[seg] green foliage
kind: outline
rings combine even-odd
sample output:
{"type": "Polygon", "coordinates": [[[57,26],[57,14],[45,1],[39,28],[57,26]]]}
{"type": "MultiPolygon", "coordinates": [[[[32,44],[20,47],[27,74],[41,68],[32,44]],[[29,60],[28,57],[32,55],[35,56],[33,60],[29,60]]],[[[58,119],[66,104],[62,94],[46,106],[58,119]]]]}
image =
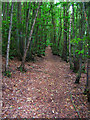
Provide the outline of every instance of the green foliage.
{"type": "Polygon", "coordinates": [[[9,70],[4,72],[4,76],[11,77],[11,72],[9,70]]]}
{"type": "Polygon", "coordinates": [[[70,41],[73,46],[75,46],[75,54],[79,56],[81,53],[83,57],[89,57],[88,54],[88,49],[89,47],[87,41],[90,39],[88,38],[90,37],[87,36],[83,37],[83,39],[79,38],[72,39],[71,41],[70,41]],[[80,49],[81,43],[82,45],[82,49],[80,49]],[[85,52],[85,50],[86,50],[86,51],[85,52]]]}
{"type": "MultiPolygon", "coordinates": [[[[42,2],[42,4],[40,7],[36,22],[35,24],[31,42],[30,43],[30,48],[29,48],[26,60],[30,60],[34,61],[36,59],[34,59],[36,55],[41,57],[45,55],[45,50],[46,46],[50,45],[52,49],[53,54],[62,56],[63,55],[64,37],[64,31],[67,35],[67,52],[67,57],[69,54],[69,42],[68,44],[69,34],[70,22],[71,12],[69,8],[73,3],[72,2],[68,3],[69,2],[64,3],[58,2],[54,4],[49,2],[45,3],[42,2]],[[64,19],[66,22],[66,27],[65,29],[64,23],[64,19]],[[65,16],[64,17],[64,13],[65,11],[65,16]],[[65,10],[64,9],[65,6],[65,10]]],[[[25,43],[27,46],[27,44],[35,15],[38,6],[37,2],[33,3],[31,2],[29,7],[29,3],[25,4],[26,3],[21,2],[19,10],[18,9],[18,3],[14,3],[13,19],[11,35],[10,51],[9,55],[10,59],[14,59],[14,57],[18,57],[21,61],[24,53],[25,43]],[[27,11],[30,7],[29,15],[30,15],[27,21],[26,17],[27,19],[27,11]],[[28,21],[28,27],[26,32],[26,30],[27,23],[28,21]],[[21,16],[21,20],[20,18],[21,16]]],[[[88,50],[90,42],[90,38],[88,35],[87,30],[87,26],[85,22],[85,20],[83,20],[84,24],[83,23],[79,24],[81,17],[81,12],[80,3],[76,4],[75,2],[74,5],[74,11],[75,9],[74,18],[74,24],[72,19],[71,23],[72,21],[71,30],[71,41],[70,39],[71,45],[71,53],[73,57],[73,47],[75,47],[75,56],[79,58],[79,57],[81,53],[84,59],[84,57],[88,58],[90,57],[88,54],[88,50]],[[81,39],[80,34],[81,24],[85,25],[85,29],[83,37],[82,38],[84,39],[81,39]],[[73,23],[74,25],[75,32],[75,36],[73,39],[73,23]],[[82,43],[82,48],[80,51],[80,43],[82,43]],[[79,10],[78,8],[79,5],[79,10]]],[[[8,11],[9,13],[10,14],[11,3],[8,10],[6,7],[1,11],[4,11],[6,16],[3,16],[2,19],[2,55],[5,56],[6,56],[7,46],[8,34],[10,22],[10,16],[11,15],[7,15],[8,11]]],[[[87,11],[88,15],[89,14],[88,12],[90,11],[87,11]]]]}
{"type": "Polygon", "coordinates": [[[28,71],[26,70],[28,69],[26,69],[21,66],[16,68],[18,69],[18,70],[23,73],[28,71]]]}
{"type": "Polygon", "coordinates": [[[72,63],[70,66],[71,71],[72,69],[74,73],[75,72],[77,71],[74,71],[74,68],[72,63]]]}
{"type": "Polygon", "coordinates": [[[53,55],[59,55],[59,52],[57,48],[58,48],[57,45],[52,45],[51,48],[52,46],[52,51],[53,55]]]}
{"type": "Polygon", "coordinates": [[[75,50],[76,53],[80,54],[84,54],[84,49],[80,50],[75,50]]]}
{"type": "Polygon", "coordinates": [[[84,89],[86,90],[82,93],[85,95],[87,95],[89,93],[89,89],[84,89]]]}
{"type": "Polygon", "coordinates": [[[82,69],[82,73],[86,73],[85,66],[83,64],[82,69]]]}
{"type": "Polygon", "coordinates": [[[20,70],[19,68],[20,72],[23,72],[23,69],[20,65],[20,70]]]}
{"type": "Polygon", "coordinates": [[[72,43],[70,44],[80,44],[78,43],[84,39],[77,38],[76,39],[72,39],[70,42],[72,43]]]}

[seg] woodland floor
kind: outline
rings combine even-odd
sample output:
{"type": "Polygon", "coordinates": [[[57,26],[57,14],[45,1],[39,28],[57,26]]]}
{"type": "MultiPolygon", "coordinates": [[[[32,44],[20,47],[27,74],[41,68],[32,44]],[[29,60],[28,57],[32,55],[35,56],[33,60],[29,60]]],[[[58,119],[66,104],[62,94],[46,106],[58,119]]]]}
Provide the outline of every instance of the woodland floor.
{"type": "MultiPolygon", "coordinates": [[[[12,72],[11,78],[9,78],[5,76],[3,76],[2,94],[3,94],[2,114],[2,118],[7,118],[5,117],[12,118],[17,118],[15,117],[22,118],[80,118],[78,117],[85,118],[89,118],[89,112],[88,110],[89,104],[87,101],[87,96],[83,95],[84,89],[85,89],[86,79],[86,74],[82,74],[82,76],[80,80],[80,84],[74,84],[76,76],[76,74],[72,72],[69,67],[69,63],[65,63],[67,62],[60,60],[62,59],[58,56],[52,55],[50,47],[46,47],[46,56],[42,58],[37,59],[36,63],[31,62],[27,62],[25,63],[25,67],[27,70],[27,72],[23,73],[17,70],[17,67],[21,65],[20,64],[21,62],[16,59],[12,60],[10,60],[10,68],[12,72]],[[80,116],[79,117],[77,111],[79,111],[80,116]],[[72,96],[72,101],[71,99],[72,96]],[[74,109],[76,108],[77,110],[74,109]]],[[[3,69],[5,64],[5,59],[3,57],[3,69]]]]}

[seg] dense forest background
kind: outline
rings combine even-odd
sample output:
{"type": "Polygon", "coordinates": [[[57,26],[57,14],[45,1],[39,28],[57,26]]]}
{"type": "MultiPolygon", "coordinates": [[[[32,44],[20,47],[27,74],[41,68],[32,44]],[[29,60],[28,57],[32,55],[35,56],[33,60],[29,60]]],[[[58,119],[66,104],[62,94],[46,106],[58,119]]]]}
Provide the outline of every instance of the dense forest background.
{"type": "MultiPolygon", "coordinates": [[[[32,60],[34,61],[35,56],[39,56],[40,57],[45,56],[45,48],[49,45],[51,46],[52,52],[54,55],[58,55],[59,56],[65,61],[70,63],[70,69],[73,69],[74,72],[77,72],[77,77],[75,83],[79,83],[80,78],[82,72],[86,72],[85,67],[86,63],[88,63],[87,66],[90,66],[89,58],[90,58],[90,29],[90,2],[75,2],[77,3],[71,2],[61,2],[57,3],[49,2],[39,2],[41,3],[35,2],[3,2],[2,5],[2,56],[7,58],[6,59],[6,66],[4,70],[9,71],[8,67],[9,65],[9,59],[13,59],[17,56],[18,60],[22,61],[21,64],[20,69],[23,69],[25,61],[29,61],[32,60]]],[[[87,87],[88,85],[88,78],[87,80],[87,87]]],[[[87,75],[88,77],[88,73],[87,71],[87,75]]]]}

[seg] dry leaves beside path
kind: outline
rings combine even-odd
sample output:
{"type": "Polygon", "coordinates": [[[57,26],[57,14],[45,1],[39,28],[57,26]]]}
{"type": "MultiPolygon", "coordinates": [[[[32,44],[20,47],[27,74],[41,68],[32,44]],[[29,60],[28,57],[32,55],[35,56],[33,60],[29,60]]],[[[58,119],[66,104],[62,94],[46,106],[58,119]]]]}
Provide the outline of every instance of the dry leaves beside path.
{"type": "Polygon", "coordinates": [[[52,55],[50,47],[49,46],[46,50],[46,55],[44,59],[38,60],[36,63],[28,62],[25,65],[26,69],[27,67],[27,72],[25,73],[21,73],[21,72],[16,70],[16,69],[20,64],[20,62],[16,60],[14,61],[15,60],[10,61],[10,67],[12,70],[12,74],[11,78],[6,78],[8,77],[3,76],[3,83],[2,87],[3,97],[2,118],[6,118],[6,117],[10,118],[14,118],[18,117],[23,118],[69,118],[79,118],[77,117],[85,118],[89,118],[88,109],[87,97],[83,95],[84,87],[85,89],[86,75],[82,73],[82,77],[79,85],[74,84],[75,78],[76,78],[76,74],[72,72],[69,68],[69,64],[61,60],[60,57],[52,55]],[[80,116],[78,116],[78,112],[76,111],[79,111],[80,116]]]}

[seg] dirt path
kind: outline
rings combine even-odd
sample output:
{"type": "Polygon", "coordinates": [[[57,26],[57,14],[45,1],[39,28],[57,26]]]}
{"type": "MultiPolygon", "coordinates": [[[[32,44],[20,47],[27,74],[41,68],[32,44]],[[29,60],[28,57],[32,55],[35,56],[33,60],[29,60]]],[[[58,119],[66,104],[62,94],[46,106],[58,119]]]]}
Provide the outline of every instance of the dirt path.
{"type": "Polygon", "coordinates": [[[17,61],[11,61],[10,63],[10,67],[12,70],[12,76],[11,78],[3,77],[3,102],[2,117],[5,118],[5,117],[14,118],[18,117],[25,118],[32,118],[30,117],[37,118],[79,118],[77,117],[85,118],[89,117],[88,112],[88,105],[86,96],[82,94],[84,90],[85,86],[86,75],[82,73],[82,77],[79,85],[75,85],[74,83],[76,76],[69,68],[69,64],[61,60],[60,57],[52,55],[50,46],[49,48],[48,46],[46,49],[46,55],[43,60],[40,60],[35,63],[27,62],[25,66],[27,68],[27,72],[26,73],[22,73],[18,71],[16,71],[17,65],[18,67],[21,63],[16,60],[17,61]],[[73,102],[72,104],[71,98],[72,96],[73,102]],[[75,107],[74,109],[73,103],[75,107]],[[75,108],[77,109],[76,111],[75,108]],[[76,112],[79,111],[78,113],[76,112]]]}

